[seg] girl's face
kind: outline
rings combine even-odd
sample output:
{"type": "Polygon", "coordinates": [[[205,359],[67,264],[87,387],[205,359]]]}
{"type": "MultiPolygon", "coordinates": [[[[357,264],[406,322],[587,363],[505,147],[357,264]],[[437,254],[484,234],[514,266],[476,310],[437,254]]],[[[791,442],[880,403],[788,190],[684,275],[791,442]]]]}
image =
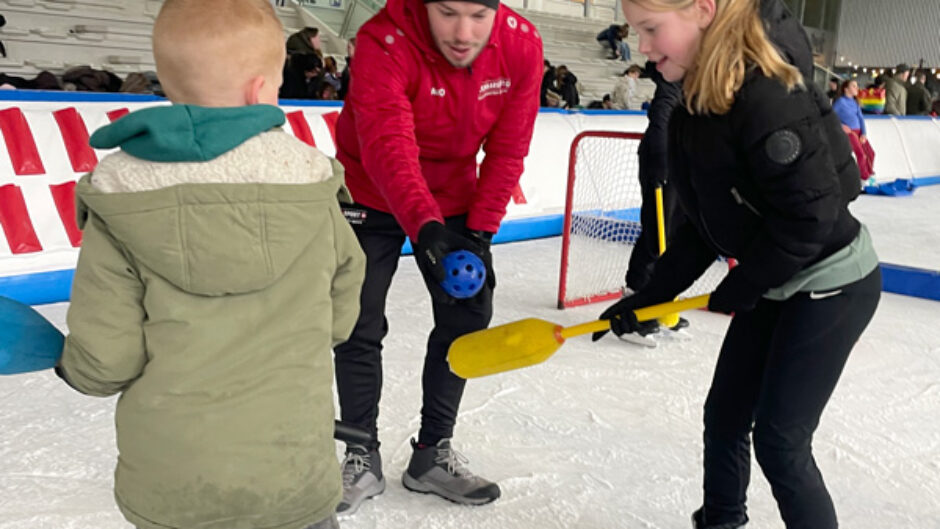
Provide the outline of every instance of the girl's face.
{"type": "Polygon", "coordinates": [[[715,11],[715,0],[695,0],[693,4],[682,9],[666,11],[656,11],[632,0],[625,0],[622,4],[624,14],[629,24],[639,35],[639,51],[657,64],[657,69],[667,81],[678,81],[683,78],[696,59],[704,32],[713,19],[715,11]]]}
{"type": "Polygon", "coordinates": [[[845,91],[845,95],[852,98],[856,98],[859,93],[858,85],[856,81],[851,81],[846,87],[845,91]]]}

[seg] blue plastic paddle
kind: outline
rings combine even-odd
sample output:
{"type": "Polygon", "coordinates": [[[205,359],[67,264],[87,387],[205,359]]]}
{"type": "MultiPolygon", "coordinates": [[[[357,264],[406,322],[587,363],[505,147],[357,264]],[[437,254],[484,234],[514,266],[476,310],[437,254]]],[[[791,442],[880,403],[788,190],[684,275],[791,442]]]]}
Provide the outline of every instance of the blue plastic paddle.
{"type": "Polygon", "coordinates": [[[9,298],[0,296],[0,375],[9,375],[42,370],[54,367],[62,353],[65,336],[47,320],[32,308],[9,298]]]}

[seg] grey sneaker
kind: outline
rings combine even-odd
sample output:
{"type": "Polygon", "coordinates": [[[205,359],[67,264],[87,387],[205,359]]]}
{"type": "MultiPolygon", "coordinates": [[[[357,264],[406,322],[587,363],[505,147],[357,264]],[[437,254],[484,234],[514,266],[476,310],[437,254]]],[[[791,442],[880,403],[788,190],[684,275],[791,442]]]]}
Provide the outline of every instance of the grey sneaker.
{"type": "Polygon", "coordinates": [[[386,484],[382,471],[381,457],[378,450],[368,450],[362,445],[348,445],[346,455],[342,463],[343,497],[337,508],[337,514],[342,515],[350,515],[355,513],[363,501],[383,493],[385,489],[386,484]]]}
{"type": "Polygon", "coordinates": [[[500,497],[500,490],[497,484],[472,474],[465,466],[468,462],[467,458],[452,448],[450,439],[443,439],[434,446],[421,447],[412,439],[413,454],[407,470],[403,475],[402,481],[405,488],[415,492],[435,494],[456,503],[470,505],[481,505],[489,503],[500,497]]]}

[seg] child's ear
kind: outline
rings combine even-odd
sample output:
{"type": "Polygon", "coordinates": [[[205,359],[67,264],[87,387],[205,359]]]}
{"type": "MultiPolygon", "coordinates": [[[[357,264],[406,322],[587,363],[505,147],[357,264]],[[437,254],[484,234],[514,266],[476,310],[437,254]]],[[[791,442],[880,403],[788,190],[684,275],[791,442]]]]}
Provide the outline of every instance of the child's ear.
{"type": "Polygon", "coordinates": [[[717,9],[716,4],[716,0],[695,0],[695,8],[698,15],[699,27],[703,29],[709,26],[713,20],[717,9]]]}
{"type": "Polygon", "coordinates": [[[245,87],[245,103],[248,105],[260,104],[261,91],[267,81],[264,76],[259,75],[251,79],[245,87]]]}

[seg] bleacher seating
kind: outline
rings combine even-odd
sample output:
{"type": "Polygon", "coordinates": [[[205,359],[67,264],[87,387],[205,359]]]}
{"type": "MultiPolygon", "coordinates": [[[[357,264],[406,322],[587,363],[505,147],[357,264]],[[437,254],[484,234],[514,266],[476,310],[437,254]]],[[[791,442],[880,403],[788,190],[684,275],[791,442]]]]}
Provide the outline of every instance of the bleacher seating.
{"type": "MultiPolygon", "coordinates": [[[[123,77],[130,73],[156,70],[150,45],[154,19],[160,3],[145,0],[117,2],[87,0],[0,0],[0,12],[7,18],[7,25],[0,29],[0,38],[6,46],[8,58],[0,58],[0,72],[10,75],[32,78],[44,69],[60,75],[71,66],[85,65],[113,72],[123,77]]],[[[295,8],[289,5],[276,10],[285,27],[285,37],[301,29],[304,25],[295,8]]],[[[337,56],[338,63],[343,67],[345,57],[337,56]]]]}
{"type": "MultiPolygon", "coordinates": [[[[123,77],[130,73],[155,69],[150,44],[153,21],[161,3],[147,0],[108,2],[104,0],[0,0],[0,12],[6,16],[7,25],[0,30],[0,38],[6,45],[8,58],[0,60],[0,72],[31,78],[44,69],[59,74],[72,66],[85,65],[111,71],[123,77]]],[[[618,77],[630,63],[605,59],[609,52],[596,43],[595,35],[613,21],[613,1],[601,0],[593,5],[595,19],[582,17],[583,5],[569,0],[541,0],[544,11],[518,8],[520,12],[534,23],[543,37],[546,58],[556,65],[564,64],[578,77],[582,89],[581,98],[584,105],[611,92],[618,77]]],[[[285,27],[286,36],[310,23],[291,1],[276,10],[285,27]]],[[[345,42],[324,30],[322,38],[325,52],[335,57],[343,69],[345,42]]],[[[641,64],[646,60],[636,50],[636,36],[632,33],[628,40],[633,53],[633,62],[641,64]]],[[[653,84],[641,80],[641,87],[652,97],[653,84]]],[[[513,7],[521,1],[512,0],[506,3],[513,7]]]]}

